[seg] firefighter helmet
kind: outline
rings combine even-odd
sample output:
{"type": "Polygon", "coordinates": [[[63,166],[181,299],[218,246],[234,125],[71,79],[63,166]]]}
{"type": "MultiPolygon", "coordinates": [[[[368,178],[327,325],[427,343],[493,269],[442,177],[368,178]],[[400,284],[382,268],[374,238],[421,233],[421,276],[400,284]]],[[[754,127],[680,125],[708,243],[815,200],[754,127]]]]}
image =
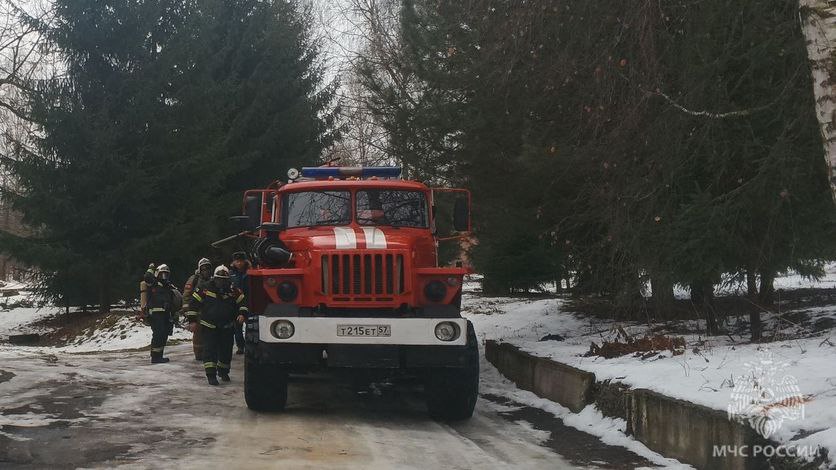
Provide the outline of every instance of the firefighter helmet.
{"type": "Polygon", "coordinates": [[[168,280],[170,277],[170,271],[169,267],[165,264],[160,264],[156,269],[155,273],[155,277],[158,279],[163,279],[168,280]]]}
{"type": "Polygon", "coordinates": [[[229,271],[227,267],[223,265],[220,265],[215,268],[213,276],[216,278],[227,279],[230,277],[229,271]]]}
{"type": "Polygon", "coordinates": [[[211,266],[211,261],[207,258],[201,258],[198,263],[197,268],[198,266],[198,270],[204,266],[211,266]]]}

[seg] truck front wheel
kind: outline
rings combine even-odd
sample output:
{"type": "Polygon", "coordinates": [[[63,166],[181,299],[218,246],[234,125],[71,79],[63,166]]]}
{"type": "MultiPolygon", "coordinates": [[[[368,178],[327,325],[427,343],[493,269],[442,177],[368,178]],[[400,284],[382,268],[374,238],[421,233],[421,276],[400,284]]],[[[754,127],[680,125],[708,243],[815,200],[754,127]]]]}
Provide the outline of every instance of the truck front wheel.
{"type": "Polygon", "coordinates": [[[467,362],[465,368],[438,368],[431,370],[425,380],[425,391],[428,410],[431,417],[438,420],[445,421],[465,420],[472,416],[478,396],[479,378],[479,359],[478,342],[472,324],[469,320],[467,325],[467,349],[466,353],[467,362]]]}
{"type": "Polygon", "coordinates": [[[245,400],[249,409],[256,411],[280,411],[284,409],[287,401],[287,392],[288,376],[286,371],[280,367],[268,364],[261,364],[247,354],[245,358],[244,387],[245,400]]]}

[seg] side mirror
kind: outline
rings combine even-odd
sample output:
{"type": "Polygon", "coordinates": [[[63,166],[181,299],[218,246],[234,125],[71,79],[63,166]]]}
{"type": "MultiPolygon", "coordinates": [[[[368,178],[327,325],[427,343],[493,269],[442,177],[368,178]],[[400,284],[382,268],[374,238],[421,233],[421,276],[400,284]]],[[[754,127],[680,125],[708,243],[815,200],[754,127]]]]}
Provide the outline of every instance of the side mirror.
{"type": "Polygon", "coordinates": [[[261,197],[257,196],[246,196],[244,204],[245,215],[247,219],[245,230],[253,230],[261,225],[262,205],[261,197]]]}
{"type": "Polygon", "coordinates": [[[455,200],[453,219],[453,226],[455,231],[460,232],[466,232],[470,231],[470,208],[468,198],[460,197],[455,200]]]}

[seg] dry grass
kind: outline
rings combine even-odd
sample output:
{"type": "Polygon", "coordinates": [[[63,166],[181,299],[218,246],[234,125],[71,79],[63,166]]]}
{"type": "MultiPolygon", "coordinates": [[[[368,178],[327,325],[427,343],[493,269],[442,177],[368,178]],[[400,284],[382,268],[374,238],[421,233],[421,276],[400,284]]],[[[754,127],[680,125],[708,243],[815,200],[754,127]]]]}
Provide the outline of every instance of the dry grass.
{"type": "Polygon", "coordinates": [[[686,343],[684,337],[674,337],[662,335],[647,336],[636,339],[627,334],[623,329],[619,328],[619,333],[615,341],[603,341],[600,346],[593,341],[590,346],[590,350],[584,355],[588,357],[594,356],[603,357],[608,359],[633,354],[644,359],[653,356],[662,351],[670,351],[673,356],[680,355],[685,352],[686,343]]]}

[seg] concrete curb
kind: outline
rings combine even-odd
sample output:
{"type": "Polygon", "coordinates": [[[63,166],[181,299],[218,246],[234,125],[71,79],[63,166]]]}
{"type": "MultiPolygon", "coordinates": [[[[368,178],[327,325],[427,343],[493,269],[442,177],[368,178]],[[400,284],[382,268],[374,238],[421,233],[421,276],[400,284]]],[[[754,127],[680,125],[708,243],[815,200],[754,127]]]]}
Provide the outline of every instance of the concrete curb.
{"type": "Polygon", "coordinates": [[[533,392],[539,396],[556,402],[568,408],[573,412],[577,413],[590,403],[592,386],[595,382],[595,375],[561,363],[531,355],[508,343],[500,343],[490,340],[485,343],[485,354],[488,360],[497,367],[500,372],[515,383],[519,388],[533,392]]]}
{"type": "Polygon", "coordinates": [[[556,402],[576,413],[593,403],[607,416],[625,419],[627,423],[627,433],[654,451],[701,469],[722,470],[744,470],[769,468],[765,459],[728,454],[714,457],[714,446],[741,446],[751,454],[754,447],[769,444],[748,426],[728,419],[726,413],[643,389],[631,389],[623,384],[607,381],[597,382],[594,374],[559,362],[531,355],[510,344],[487,340],[485,346],[485,357],[505,376],[519,387],[556,402]]]}

